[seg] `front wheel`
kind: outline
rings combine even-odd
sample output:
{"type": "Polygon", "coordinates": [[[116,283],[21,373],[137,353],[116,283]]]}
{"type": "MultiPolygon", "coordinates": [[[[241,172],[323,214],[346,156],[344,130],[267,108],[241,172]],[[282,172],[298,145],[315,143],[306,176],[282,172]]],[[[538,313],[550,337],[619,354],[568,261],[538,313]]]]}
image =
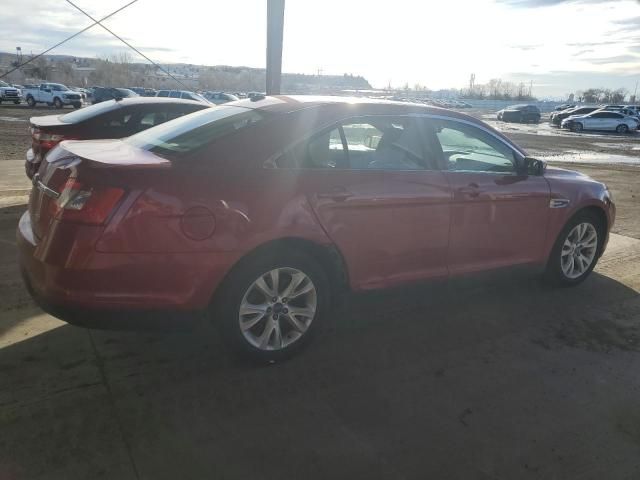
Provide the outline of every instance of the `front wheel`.
{"type": "Polygon", "coordinates": [[[36,103],[34,98],[30,96],[26,98],[28,106],[32,108],[35,107],[36,103]]]}
{"type": "Polygon", "coordinates": [[[62,101],[58,98],[56,97],[53,102],[53,104],[54,108],[59,109],[61,109],[63,106],[62,101]]]}
{"type": "Polygon", "coordinates": [[[629,130],[628,126],[625,124],[621,124],[617,126],[616,131],[618,133],[622,134],[626,134],[629,130]]]}
{"type": "Polygon", "coordinates": [[[552,250],[544,277],[551,283],[562,286],[574,286],[585,280],[595,266],[602,248],[605,233],[597,217],[590,213],[585,212],[577,215],[569,221],[560,234],[552,250]]]}
{"type": "Polygon", "coordinates": [[[17,100],[13,102],[15,103],[13,104],[17,105],[21,102],[18,100],[17,100]]]}
{"type": "Polygon", "coordinates": [[[266,254],[251,259],[233,270],[218,292],[213,306],[214,320],[218,321],[223,337],[232,349],[243,356],[258,362],[271,362],[286,359],[306,345],[318,329],[322,314],[329,304],[329,285],[324,271],[312,257],[296,252],[285,254],[266,254]]]}
{"type": "Polygon", "coordinates": [[[582,123],[576,122],[571,125],[571,130],[574,132],[580,132],[583,130],[583,126],[582,123]]]}

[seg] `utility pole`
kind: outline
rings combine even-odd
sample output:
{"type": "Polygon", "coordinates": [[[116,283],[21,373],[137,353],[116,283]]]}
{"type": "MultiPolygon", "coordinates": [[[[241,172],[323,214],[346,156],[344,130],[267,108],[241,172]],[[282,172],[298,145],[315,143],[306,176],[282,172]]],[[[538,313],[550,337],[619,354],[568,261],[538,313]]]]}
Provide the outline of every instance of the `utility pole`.
{"type": "Polygon", "coordinates": [[[285,0],[267,0],[267,37],[266,80],[266,95],[276,95],[280,94],[281,84],[282,55],[285,0]]]}

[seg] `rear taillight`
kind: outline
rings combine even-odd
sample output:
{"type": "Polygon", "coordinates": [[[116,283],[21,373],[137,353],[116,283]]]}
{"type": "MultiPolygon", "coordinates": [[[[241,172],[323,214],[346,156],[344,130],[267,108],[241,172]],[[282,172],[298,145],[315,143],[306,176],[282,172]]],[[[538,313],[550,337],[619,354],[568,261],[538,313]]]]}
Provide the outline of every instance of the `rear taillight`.
{"type": "Polygon", "coordinates": [[[57,220],[94,225],[101,225],[107,220],[124,194],[124,190],[116,187],[95,186],[91,187],[85,186],[75,178],[69,178],[65,184],[59,196],[55,202],[51,202],[50,206],[53,210],[51,213],[57,220]]]}
{"type": "Polygon", "coordinates": [[[71,139],[70,137],[66,137],[62,135],[57,134],[53,134],[47,133],[42,131],[37,128],[32,128],[31,130],[33,139],[39,143],[42,148],[50,149],[57,145],[60,141],[67,139],[71,139]]]}

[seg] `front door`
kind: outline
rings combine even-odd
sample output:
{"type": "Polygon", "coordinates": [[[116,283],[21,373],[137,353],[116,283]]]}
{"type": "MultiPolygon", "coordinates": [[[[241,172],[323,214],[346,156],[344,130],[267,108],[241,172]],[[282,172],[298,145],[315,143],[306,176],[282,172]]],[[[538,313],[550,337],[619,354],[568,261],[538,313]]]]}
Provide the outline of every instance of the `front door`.
{"type": "Polygon", "coordinates": [[[442,161],[446,177],[453,191],[453,199],[451,211],[451,225],[448,255],[448,266],[452,274],[482,270],[511,265],[540,261],[546,234],[549,211],[550,188],[543,176],[521,174],[516,171],[516,156],[521,155],[500,138],[483,129],[466,122],[433,119],[428,121],[432,124],[443,155],[442,161]]]}
{"type": "Polygon", "coordinates": [[[298,154],[304,158],[304,168],[298,177],[320,222],[328,235],[341,251],[347,264],[352,286],[358,289],[383,287],[424,278],[447,275],[446,255],[448,243],[451,191],[443,173],[430,165],[425,157],[424,138],[420,123],[415,118],[377,116],[353,119],[330,128],[310,140],[298,154]]]}

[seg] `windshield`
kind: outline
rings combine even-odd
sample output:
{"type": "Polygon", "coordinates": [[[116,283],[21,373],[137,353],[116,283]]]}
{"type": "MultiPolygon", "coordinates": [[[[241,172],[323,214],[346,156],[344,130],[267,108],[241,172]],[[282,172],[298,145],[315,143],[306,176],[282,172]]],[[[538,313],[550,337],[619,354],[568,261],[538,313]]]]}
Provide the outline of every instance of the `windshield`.
{"type": "Polygon", "coordinates": [[[139,148],[153,152],[162,156],[175,157],[195,150],[221,137],[232,133],[259,121],[264,118],[264,114],[258,111],[239,107],[220,106],[209,108],[181,117],[127,138],[125,142],[139,148]]]}
{"type": "Polygon", "coordinates": [[[67,123],[78,123],[88,119],[118,108],[119,103],[114,100],[109,100],[104,102],[103,102],[80,109],[61,116],[60,121],[67,123]]]}
{"type": "Polygon", "coordinates": [[[134,97],[139,96],[138,94],[131,90],[124,88],[114,88],[114,93],[118,93],[123,97],[134,97]]]}

